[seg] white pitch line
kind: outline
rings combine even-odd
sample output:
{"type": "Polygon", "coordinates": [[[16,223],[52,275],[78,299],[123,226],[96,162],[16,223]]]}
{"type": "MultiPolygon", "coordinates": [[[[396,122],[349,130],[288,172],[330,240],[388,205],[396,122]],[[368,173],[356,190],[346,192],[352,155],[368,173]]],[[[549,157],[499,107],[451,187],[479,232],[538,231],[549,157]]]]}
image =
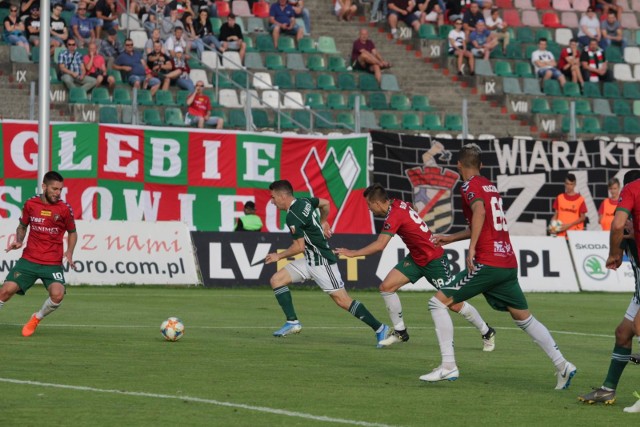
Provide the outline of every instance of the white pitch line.
{"type": "Polygon", "coordinates": [[[188,396],[169,395],[153,393],[128,391],[109,389],[103,389],[85,386],[78,386],[62,384],[47,383],[36,381],[21,380],[9,378],[0,378],[0,382],[25,385],[82,391],[140,397],[187,401],[241,409],[252,411],[267,413],[330,423],[344,424],[369,427],[393,427],[385,424],[321,416],[310,414],[266,407],[256,406],[188,396]]]}

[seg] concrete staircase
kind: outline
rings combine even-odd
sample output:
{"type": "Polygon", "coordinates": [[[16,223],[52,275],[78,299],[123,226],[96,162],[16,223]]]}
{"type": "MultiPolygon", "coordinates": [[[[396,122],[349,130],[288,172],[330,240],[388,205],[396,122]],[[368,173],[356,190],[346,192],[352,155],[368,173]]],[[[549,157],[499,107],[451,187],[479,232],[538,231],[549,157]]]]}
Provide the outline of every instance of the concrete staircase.
{"type": "Polygon", "coordinates": [[[369,29],[370,38],[375,44],[379,52],[395,66],[389,71],[396,76],[403,93],[410,95],[419,94],[428,96],[431,104],[438,112],[448,114],[462,114],[462,100],[466,98],[468,104],[469,132],[474,135],[489,134],[500,136],[508,136],[512,135],[529,136],[535,135],[536,129],[530,127],[527,121],[523,122],[517,117],[508,115],[502,103],[479,94],[477,87],[480,77],[458,77],[453,69],[448,69],[449,58],[425,58],[414,48],[417,44],[416,34],[412,40],[397,41],[390,38],[386,23],[368,24],[370,2],[360,6],[360,19],[349,22],[338,22],[330,12],[328,2],[310,0],[305,3],[311,14],[312,24],[312,36],[316,39],[320,36],[332,36],[336,41],[336,45],[345,58],[350,55],[353,42],[358,36],[359,29],[364,26],[369,29]]]}

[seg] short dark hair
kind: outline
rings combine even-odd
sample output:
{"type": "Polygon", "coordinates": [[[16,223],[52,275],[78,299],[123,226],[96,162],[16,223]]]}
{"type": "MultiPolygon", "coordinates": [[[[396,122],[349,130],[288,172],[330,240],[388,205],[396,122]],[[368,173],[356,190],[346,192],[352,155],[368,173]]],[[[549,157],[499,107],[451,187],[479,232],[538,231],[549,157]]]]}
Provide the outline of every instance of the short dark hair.
{"type": "Polygon", "coordinates": [[[54,171],[50,171],[45,174],[43,178],[43,182],[45,185],[49,185],[50,183],[55,181],[59,182],[63,182],[64,180],[63,178],[58,172],[54,171]]]}
{"type": "Polygon", "coordinates": [[[482,163],[481,160],[481,155],[482,151],[478,145],[474,143],[469,143],[462,147],[458,154],[458,159],[461,164],[465,167],[469,167],[480,168],[482,163]]]}
{"type": "Polygon", "coordinates": [[[275,181],[269,185],[269,190],[278,192],[282,192],[287,193],[293,195],[293,188],[291,184],[288,180],[277,180],[279,181],[275,181]]]}
{"type": "Polygon", "coordinates": [[[569,41],[569,43],[573,43],[573,42],[577,43],[579,41],[575,38],[571,38],[569,41]]]}
{"type": "Polygon", "coordinates": [[[623,181],[624,185],[626,185],[640,178],[640,170],[633,169],[626,172],[624,176],[623,181]]]}
{"type": "Polygon", "coordinates": [[[382,185],[378,183],[374,183],[365,189],[363,195],[367,200],[376,201],[386,201],[389,199],[386,190],[382,185]]]}
{"type": "Polygon", "coordinates": [[[538,39],[538,43],[542,42],[542,41],[546,42],[548,41],[547,38],[543,37],[542,37],[538,39]]]}
{"type": "Polygon", "coordinates": [[[565,178],[565,180],[570,182],[575,183],[577,180],[576,175],[572,173],[568,173],[565,178]]]}
{"type": "Polygon", "coordinates": [[[235,15],[231,13],[231,14],[228,15],[228,19],[236,19],[236,16],[235,15]]]}
{"type": "Polygon", "coordinates": [[[247,201],[244,205],[244,209],[256,210],[255,209],[256,207],[254,202],[252,201],[247,201]]]}
{"type": "Polygon", "coordinates": [[[614,178],[609,179],[607,186],[610,187],[617,184],[618,186],[620,185],[620,181],[618,180],[619,179],[614,177],[614,178]]]}

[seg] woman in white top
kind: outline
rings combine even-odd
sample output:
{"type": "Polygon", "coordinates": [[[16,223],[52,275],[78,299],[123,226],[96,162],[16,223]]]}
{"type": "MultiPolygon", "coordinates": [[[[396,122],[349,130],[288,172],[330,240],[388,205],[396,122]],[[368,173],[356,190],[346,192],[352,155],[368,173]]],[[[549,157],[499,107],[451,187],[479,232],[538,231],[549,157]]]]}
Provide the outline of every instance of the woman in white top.
{"type": "Polygon", "coordinates": [[[600,32],[601,23],[595,13],[593,7],[589,7],[586,12],[582,17],[579,23],[578,41],[581,46],[585,47],[589,45],[589,40],[594,38],[600,42],[601,33],[600,32]]]}
{"type": "Polygon", "coordinates": [[[338,20],[350,21],[357,11],[357,6],[352,4],[351,0],[335,0],[334,7],[334,12],[338,20]]]}
{"type": "Polygon", "coordinates": [[[448,36],[449,44],[449,54],[457,56],[458,75],[463,75],[464,57],[468,58],[470,71],[470,75],[474,75],[475,59],[473,55],[466,47],[466,37],[465,33],[462,29],[462,20],[457,18],[454,23],[454,27],[450,32],[448,36]]]}

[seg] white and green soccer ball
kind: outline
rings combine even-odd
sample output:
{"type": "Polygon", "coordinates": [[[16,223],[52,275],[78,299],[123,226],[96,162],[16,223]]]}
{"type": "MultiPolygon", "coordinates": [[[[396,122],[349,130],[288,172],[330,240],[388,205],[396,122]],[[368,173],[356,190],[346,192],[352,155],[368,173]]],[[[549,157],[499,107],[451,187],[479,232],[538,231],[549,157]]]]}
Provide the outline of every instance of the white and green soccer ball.
{"type": "Polygon", "coordinates": [[[552,234],[557,234],[560,230],[561,225],[562,227],[562,222],[559,220],[551,220],[549,224],[549,232],[552,234]]]}
{"type": "Polygon", "coordinates": [[[170,317],[162,322],[160,329],[163,336],[167,341],[177,341],[183,337],[185,328],[184,325],[180,319],[176,317],[170,317]]]}

